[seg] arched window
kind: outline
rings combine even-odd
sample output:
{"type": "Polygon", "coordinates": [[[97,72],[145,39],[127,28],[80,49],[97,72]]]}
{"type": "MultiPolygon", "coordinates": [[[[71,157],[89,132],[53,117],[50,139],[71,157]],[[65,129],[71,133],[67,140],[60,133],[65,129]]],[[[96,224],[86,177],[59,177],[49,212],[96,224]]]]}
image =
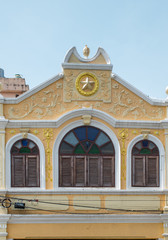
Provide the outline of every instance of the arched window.
{"type": "Polygon", "coordinates": [[[11,149],[11,186],[14,187],[39,187],[40,185],[40,167],[39,150],[38,146],[32,141],[28,139],[22,139],[14,143],[11,149]]]}
{"type": "Polygon", "coordinates": [[[63,139],[60,145],[59,150],[59,186],[62,187],[115,187],[115,152],[113,144],[107,134],[97,128],[89,126],[83,126],[74,129],[67,133],[63,139]]]}
{"type": "Polygon", "coordinates": [[[141,140],[135,144],[132,150],[132,186],[141,187],[159,187],[159,152],[158,148],[152,141],[146,140],[141,140]]]}

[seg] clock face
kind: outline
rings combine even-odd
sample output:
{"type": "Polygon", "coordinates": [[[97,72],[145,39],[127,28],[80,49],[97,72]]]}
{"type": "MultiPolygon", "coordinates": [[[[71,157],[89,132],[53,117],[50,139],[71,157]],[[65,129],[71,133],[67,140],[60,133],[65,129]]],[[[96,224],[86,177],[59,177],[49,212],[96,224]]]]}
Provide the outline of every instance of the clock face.
{"type": "Polygon", "coordinates": [[[79,75],[76,80],[76,88],[81,95],[88,96],[92,95],[96,93],[99,87],[99,84],[98,80],[94,74],[90,73],[83,73],[79,75]]]}

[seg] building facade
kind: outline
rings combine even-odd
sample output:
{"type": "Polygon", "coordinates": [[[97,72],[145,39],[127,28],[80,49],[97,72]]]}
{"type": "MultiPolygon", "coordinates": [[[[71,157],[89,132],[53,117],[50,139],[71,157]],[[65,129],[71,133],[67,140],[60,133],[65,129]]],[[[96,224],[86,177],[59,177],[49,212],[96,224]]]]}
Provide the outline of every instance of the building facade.
{"type": "Polygon", "coordinates": [[[14,98],[19,96],[29,90],[29,85],[27,85],[24,78],[19,74],[15,74],[15,78],[6,78],[4,75],[4,70],[0,68],[0,91],[1,95],[7,98],[14,98]]]}
{"type": "Polygon", "coordinates": [[[77,53],[76,48],[71,48],[67,54],[62,65],[64,72],[16,98],[4,98],[1,94],[0,103],[0,196],[1,201],[0,214],[0,240],[11,239],[168,239],[168,222],[167,207],[168,201],[167,197],[168,191],[168,129],[167,104],[166,100],[161,101],[151,99],[112,72],[112,64],[106,52],[100,47],[93,59],[83,58],[77,53]]]}

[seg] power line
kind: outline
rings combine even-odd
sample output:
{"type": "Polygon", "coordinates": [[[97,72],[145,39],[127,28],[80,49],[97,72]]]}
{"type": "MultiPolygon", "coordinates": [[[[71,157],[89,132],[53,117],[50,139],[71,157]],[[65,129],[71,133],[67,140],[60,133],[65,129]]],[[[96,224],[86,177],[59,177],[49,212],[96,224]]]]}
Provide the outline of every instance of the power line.
{"type": "MultiPolygon", "coordinates": [[[[4,199],[3,202],[6,199],[6,200],[10,199],[8,200],[12,199],[20,201],[34,202],[47,204],[56,205],[61,205],[70,207],[70,206],[74,207],[89,208],[99,210],[97,211],[104,210],[108,211],[123,212],[136,212],[153,213],[162,213],[162,210],[134,210],[126,209],[108,208],[101,208],[94,206],[83,205],[73,204],[69,204],[53,202],[42,201],[33,199],[28,199],[12,197],[9,197],[4,199]]],[[[37,210],[51,212],[57,212],[61,210],[50,210],[38,208],[27,206],[25,207],[30,209],[37,210]]],[[[61,213],[63,213],[63,211],[67,214],[77,214],[73,212],[65,212],[66,211],[66,210],[62,210],[61,213]]],[[[0,196],[1,197],[3,197],[4,198],[4,196],[0,196]]],[[[82,209],[78,209],[79,211],[82,209]]],[[[12,204],[13,206],[13,203],[12,204]]]]}

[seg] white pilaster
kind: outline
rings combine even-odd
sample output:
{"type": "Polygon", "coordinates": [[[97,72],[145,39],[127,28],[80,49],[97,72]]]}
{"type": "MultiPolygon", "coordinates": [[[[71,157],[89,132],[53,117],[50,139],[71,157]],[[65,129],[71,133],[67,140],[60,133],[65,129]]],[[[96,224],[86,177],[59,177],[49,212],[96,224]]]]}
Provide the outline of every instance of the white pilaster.
{"type": "Polygon", "coordinates": [[[165,188],[168,188],[168,129],[166,129],[165,132],[165,159],[166,163],[165,166],[166,164],[165,173],[165,180],[166,178],[165,188]]]}

